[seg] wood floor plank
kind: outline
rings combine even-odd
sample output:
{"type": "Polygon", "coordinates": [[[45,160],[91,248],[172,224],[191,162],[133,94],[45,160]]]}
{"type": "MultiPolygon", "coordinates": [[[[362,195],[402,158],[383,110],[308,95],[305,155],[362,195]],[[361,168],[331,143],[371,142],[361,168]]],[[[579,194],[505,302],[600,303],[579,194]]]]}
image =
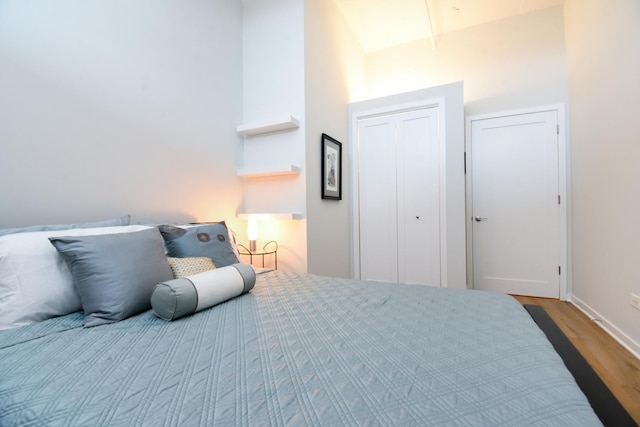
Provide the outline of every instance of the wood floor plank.
{"type": "Polygon", "coordinates": [[[637,423],[640,425],[640,360],[631,353],[599,326],[596,321],[591,320],[573,304],[553,299],[519,296],[513,296],[522,304],[531,304],[541,306],[549,315],[596,372],[637,423]]]}

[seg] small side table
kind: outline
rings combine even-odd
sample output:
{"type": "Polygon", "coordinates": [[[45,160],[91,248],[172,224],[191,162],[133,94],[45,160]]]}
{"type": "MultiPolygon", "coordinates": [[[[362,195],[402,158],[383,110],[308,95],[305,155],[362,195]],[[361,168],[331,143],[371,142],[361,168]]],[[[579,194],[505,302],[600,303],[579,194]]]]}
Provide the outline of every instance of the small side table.
{"type": "Polygon", "coordinates": [[[238,244],[239,252],[240,255],[248,255],[250,264],[253,264],[253,256],[260,256],[262,259],[262,269],[265,265],[265,255],[273,254],[274,258],[274,269],[277,270],[277,256],[278,246],[277,242],[272,240],[266,243],[261,250],[251,251],[248,248],[241,244],[238,244]]]}

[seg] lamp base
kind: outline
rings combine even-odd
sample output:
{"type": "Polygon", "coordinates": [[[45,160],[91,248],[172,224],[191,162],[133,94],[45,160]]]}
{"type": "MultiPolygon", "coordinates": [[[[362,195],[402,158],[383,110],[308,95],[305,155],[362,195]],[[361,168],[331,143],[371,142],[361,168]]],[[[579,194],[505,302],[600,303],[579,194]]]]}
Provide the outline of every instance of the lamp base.
{"type": "Polygon", "coordinates": [[[256,250],[256,240],[249,240],[249,249],[251,252],[255,252],[256,250]]]}

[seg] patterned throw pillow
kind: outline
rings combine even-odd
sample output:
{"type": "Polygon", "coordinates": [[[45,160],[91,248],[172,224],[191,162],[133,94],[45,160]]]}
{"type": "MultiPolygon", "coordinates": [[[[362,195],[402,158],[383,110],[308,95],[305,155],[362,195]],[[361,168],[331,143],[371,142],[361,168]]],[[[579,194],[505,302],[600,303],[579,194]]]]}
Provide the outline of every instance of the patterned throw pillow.
{"type": "Polygon", "coordinates": [[[167,256],[180,258],[191,257],[207,257],[211,259],[216,267],[218,268],[238,263],[238,259],[232,247],[231,242],[226,224],[222,221],[217,223],[204,223],[195,227],[189,226],[184,227],[169,225],[159,225],[158,228],[164,239],[167,252],[167,256]]]}
{"type": "Polygon", "coordinates": [[[212,260],[207,257],[189,257],[183,258],[171,257],[167,257],[167,258],[175,279],[188,276],[215,269],[216,268],[212,260]]]}

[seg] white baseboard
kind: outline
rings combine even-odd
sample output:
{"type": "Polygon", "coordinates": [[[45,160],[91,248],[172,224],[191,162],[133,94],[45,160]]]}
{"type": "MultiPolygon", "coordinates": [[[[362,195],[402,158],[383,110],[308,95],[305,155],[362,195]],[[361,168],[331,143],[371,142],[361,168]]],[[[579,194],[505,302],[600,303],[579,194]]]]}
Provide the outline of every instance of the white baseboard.
{"type": "Polygon", "coordinates": [[[571,295],[569,301],[603,329],[606,332],[624,347],[632,353],[636,358],[640,359],[640,345],[610,322],[587,304],[575,296],[571,295]]]}

